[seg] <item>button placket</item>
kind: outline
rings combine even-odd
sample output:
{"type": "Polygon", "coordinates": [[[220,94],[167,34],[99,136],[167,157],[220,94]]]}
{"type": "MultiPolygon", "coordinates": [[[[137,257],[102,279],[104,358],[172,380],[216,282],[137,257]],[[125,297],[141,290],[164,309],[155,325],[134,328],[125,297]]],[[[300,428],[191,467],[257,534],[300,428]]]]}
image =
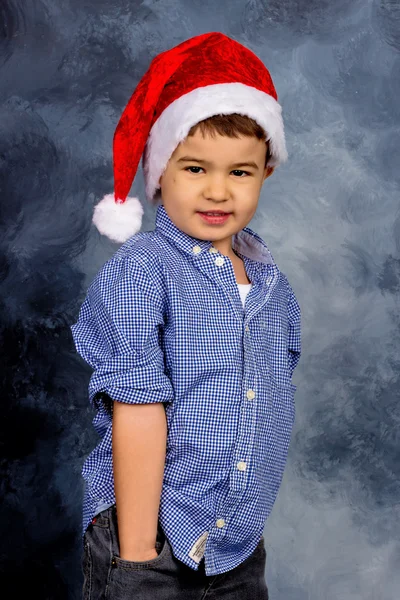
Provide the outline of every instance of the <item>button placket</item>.
{"type": "MultiPolygon", "coordinates": [[[[212,246],[207,250],[212,254],[218,254],[213,263],[217,266],[221,266],[226,265],[226,261],[225,257],[220,255],[218,250],[212,246]]],[[[246,471],[248,465],[246,461],[242,460],[238,460],[236,464],[236,470],[242,473],[246,471]]],[[[234,486],[237,492],[244,487],[246,480],[243,479],[244,475],[240,476],[239,474],[239,478],[234,486]]],[[[252,400],[255,396],[255,391],[251,389],[246,392],[247,400],[252,400]]],[[[225,524],[224,519],[219,519],[215,522],[218,528],[222,528],[225,524]]],[[[202,250],[199,246],[193,246],[193,252],[197,254],[202,250]]],[[[245,328],[246,333],[249,334],[250,329],[248,325],[246,325],[245,328]]]]}
{"type": "MultiPolygon", "coordinates": [[[[239,471],[245,471],[247,467],[247,463],[244,461],[239,461],[236,466],[239,471]]],[[[246,391],[246,396],[248,400],[252,400],[255,398],[255,394],[254,390],[250,389],[246,391]]]]}
{"type": "Polygon", "coordinates": [[[226,293],[226,285],[232,288],[229,294],[234,310],[240,320],[242,320],[243,312],[243,307],[241,302],[234,272],[233,265],[230,260],[230,259],[219,253],[218,249],[211,245],[208,249],[209,254],[219,254],[213,261],[216,266],[219,267],[225,266],[225,270],[222,271],[220,277],[218,277],[219,281],[224,287],[226,293]]]}

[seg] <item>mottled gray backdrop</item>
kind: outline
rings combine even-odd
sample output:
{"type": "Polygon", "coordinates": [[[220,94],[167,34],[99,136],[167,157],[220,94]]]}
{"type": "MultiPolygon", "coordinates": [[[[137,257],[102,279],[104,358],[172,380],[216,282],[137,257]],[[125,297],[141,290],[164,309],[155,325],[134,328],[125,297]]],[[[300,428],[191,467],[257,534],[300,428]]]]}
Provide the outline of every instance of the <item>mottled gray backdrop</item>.
{"type": "MultiPolygon", "coordinates": [[[[295,375],[297,414],[289,460],[280,494],[265,529],[267,553],[266,574],[271,600],[397,600],[400,596],[400,507],[399,503],[400,243],[399,189],[400,179],[400,5],[398,0],[141,0],[0,0],[1,334],[2,355],[1,476],[1,588],[3,597],[21,597],[27,583],[32,595],[44,599],[79,599],[82,577],[80,570],[82,481],[79,474],[85,457],[98,441],[91,424],[94,415],[87,402],[87,385],[91,370],[76,355],[68,326],[73,323],[92,277],[119,246],[100,236],[90,222],[96,199],[112,190],[112,137],[121,112],[153,56],[194,35],[218,29],[248,46],[265,62],[275,81],[286,124],[289,160],[265,183],[258,211],[250,225],[264,237],[281,269],[288,275],[302,308],[303,354],[295,375]]],[[[155,210],[147,205],[142,230],[154,227],[155,210]]],[[[141,170],[131,191],[145,199],[141,170]]]]}

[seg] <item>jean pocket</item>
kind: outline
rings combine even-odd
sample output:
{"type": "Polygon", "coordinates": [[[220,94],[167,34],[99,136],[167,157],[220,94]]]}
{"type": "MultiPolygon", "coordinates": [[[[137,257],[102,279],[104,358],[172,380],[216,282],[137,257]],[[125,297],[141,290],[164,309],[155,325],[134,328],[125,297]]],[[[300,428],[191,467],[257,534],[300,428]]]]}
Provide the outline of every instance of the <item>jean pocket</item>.
{"type": "Polygon", "coordinates": [[[168,555],[168,541],[165,536],[165,534],[162,534],[162,539],[157,541],[155,547],[158,553],[156,557],[147,560],[141,561],[136,561],[126,560],[122,558],[116,554],[113,554],[112,559],[112,567],[114,568],[128,570],[134,570],[154,568],[158,566],[168,555]]]}
{"type": "Polygon", "coordinates": [[[122,559],[118,554],[114,553],[112,557],[105,593],[104,600],[132,600],[132,598],[156,598],[162,600],[169,599],[174,596],[170,588],[171,584],[171,567],[170,562],[169,543],[165,537],[159,554],[152,559],[144,561],[134,561],[122,559]]]}
{"type": "Polygon", "coordinates": [[[154,558],[141,561],[133,561],[120,558],[120,550],[117,512],[115,504],[110,511],[110,526],[113,538],[114,538],[113,549],[111,560],[111,570],[119,569],[129,571],[129,570],[148,569],[154,568],[160,564],[165,559],[170,556],[170,546],[168,541],[159,521],[158,520],[155,548],[158,554],[154,558]]]}

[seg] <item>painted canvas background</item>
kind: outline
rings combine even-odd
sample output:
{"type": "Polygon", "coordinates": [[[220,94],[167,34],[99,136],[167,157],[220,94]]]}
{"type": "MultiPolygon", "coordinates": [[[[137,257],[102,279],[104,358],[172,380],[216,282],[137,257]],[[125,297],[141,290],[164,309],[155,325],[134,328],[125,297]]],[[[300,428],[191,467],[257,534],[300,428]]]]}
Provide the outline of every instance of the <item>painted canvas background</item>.
{"type": "MultiPolygon", "coordinates": [[[[265,529],[267,556],[266,576],[271,600],[397,600],[400,596],[400,407],[400,212],[400,3],[396,0],[179,0],[62,0],[0,0],[0,160],[1,418],[0,423],[1,467],[0,559],[2,596],[20,598],[27,583],[32,594],[42,599],[80,599],[82,579],[80,568],[81,537],[82,463],[98,440],[91,426],[93,415],[86,398],[90,370],[76,355],[69,331],[92,277],[119,246],[100,236],[90,222],[96,199],[112,190],[112,135],[124,106],[154,55],[198,33],[219,30],[243,43],[257,53],[271,71],[283,109],[290,160],[265,183],[257,212],[250,225],[264,237],[281,269],[287,274],[301,305],[303,354],[295,375],[297,416],[281,492],[265,529]]],[[[147,204],[142,230],[154,228],[155,211],[147,204]]],[[[144,199],[143,179],[140,171],[131,191],[144,199]]]]}

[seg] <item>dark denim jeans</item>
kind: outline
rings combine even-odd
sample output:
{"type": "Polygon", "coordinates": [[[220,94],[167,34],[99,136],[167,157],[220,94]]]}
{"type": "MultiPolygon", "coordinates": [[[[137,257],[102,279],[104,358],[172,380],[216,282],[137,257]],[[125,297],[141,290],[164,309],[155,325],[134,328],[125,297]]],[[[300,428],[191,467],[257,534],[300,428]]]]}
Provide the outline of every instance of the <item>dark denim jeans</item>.
{"type": "Polygon", "coordinates": [[[235,568],[222,574],[206,576],[204,566],[204,560],[200,561],[198,571],[193,570],[174,556],[169,542],[159,524],[156,543],[157,557],[145,562],[127,561],[120,558],[119,553],[118,532],[116,507],[114,504],[97,515],[95,521],[90,524],[84,536],[84,546],[82,558],[82,565],[84,577],[83,592],[83,600],[212,600],[216,599],[243,600],[268,600],[268,591],[265,578],[266,553],[263,536],[252,554],[235,568]]]}

